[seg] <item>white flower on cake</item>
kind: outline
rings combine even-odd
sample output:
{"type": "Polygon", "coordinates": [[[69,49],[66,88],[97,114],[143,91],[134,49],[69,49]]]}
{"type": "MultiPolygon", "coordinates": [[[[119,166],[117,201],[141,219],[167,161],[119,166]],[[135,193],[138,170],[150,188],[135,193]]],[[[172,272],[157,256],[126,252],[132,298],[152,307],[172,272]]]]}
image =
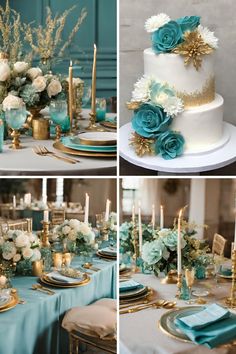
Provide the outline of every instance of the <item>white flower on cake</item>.
{"type": "Polygon", "coordinates": [[[13,258],[13,262],[17,262],[16,263],[20,261],[21,259],[21,255],[17,253],[13,258]]]}
{"type": "Polygon", "coordinates": [[[210,31],[207,27],[204,27],[201,25],[198,26],[198,31],[202,38],[204,42],[214,49],[217,49],[218,47],[218,38],[215,37],[214,32],[210,31]]]}
{"type": "Polygon", "coordinates": [[[23,248],[22,254],[24,259],[30,259],[33,255],[34,253],[32,249],[30,248],[25,248],[24,250],[23,248]]]}
{"type": "Polygon", "coordinates": [[[3,62],[0,62],[0,80],[1,82],[5,82],[10,76],[10,68],[8,64],[3,62]]]}
{"type": "Polygon", "coordinates": [[[16,62],[13,67],[15,73],[16,72],[18,74],[20,74],[26,72],[28,70],[29,64],[26,62],[22,62],[18,61],[20,62],[16,62]]]}
{"type": "Polygon", "coordinates": [[[20,248],[27,247],[30,245],[30,241],[28,236],[26,234],[22,233],[23,234],[18,235],[15,240],[15,243],[16,247],[20,248]]]}
{"type": "Polygon", "coordinates": [[[163,13],[160,13],[160,14],[153,16],[146,20],[145,24],[145,28],[148,33],[154,32],[155,31],[166,24],[171,20],[169,16],[163,13]]]}
{"type": "Polygon", "coordinates": [[[56,96],[58,94],[62,91],[62,87],[60,81],[55,79],[53,79],[49,84],[47,88],[47,92],[49,97],[51,98],[52,96],[56,96]]]}
{"type": "Polygon", "coordinates": [[[3,107],[3,110],[6,111],[8,109],[19,109],[23,104],[23,100],[19,97],[15,96],[11,94],[7,94],[9,95],[4,99],[2,103],[3,107]]]}
{"type": "Polygon", "coordinates": [[[146,101],[150,100],[150,87],[153,80],[151,77],[147,76],[144,75],[142,78],[135,83],[133,92],[132,93],[132,97],[131,101],[136,102],[148,102],[146,101]]]}
{"type": "Polygon", "coordinates": [[[168,116],[172,117],[176,116],[184,110],[184,106],[182,100],[179,98],[175,96],[168,96],[162,103],[163,110],[165,111],[168,116]]]}
{"type": "Polygon", "coordinates": [[[32,81],[38,77],[38,76],[42,76],[42,70],[38,67],[34,68],[30,68],[27,72],[26,74],[29,76],[32,81]]]}
{"type": "Polygon", "coordinates": [[[46,87],[46,81],[45,77],[41,76],[38,76],[37,78],[33,80],[32,85],[35,89],[36,92],[40,92],[44,91],[44,90],[46,87]]]}

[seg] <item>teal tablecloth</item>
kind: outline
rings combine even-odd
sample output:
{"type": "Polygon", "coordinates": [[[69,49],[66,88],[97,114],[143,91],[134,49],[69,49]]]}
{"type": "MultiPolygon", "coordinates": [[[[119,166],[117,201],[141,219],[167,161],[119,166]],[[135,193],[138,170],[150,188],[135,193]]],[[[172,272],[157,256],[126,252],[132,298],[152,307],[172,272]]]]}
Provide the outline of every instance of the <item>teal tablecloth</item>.
{"type": "MultiPolygon", "coordinates": [[[[112,298],[116,298],[116,262],[108,262],[97,259],[94,262],[95,266],[101,268],[101,271],[95,272],[91,277],[91,282],[85,286],[68,289],[54,289],[56,294],[52,296],[31,290],[31,285],[37,282],[37,278],[33,277],[15,277],[13,281],[13,286],[18,289],[20,298],[26,300],[26,304],[22,305],[18,305],[13,309],[6,312],[0,313],[0,354],[69,354],[68,335],[61,327],[61,322],[66,311],[74,307],[87,305],[103,297],[112,298]]],[[[78,265],[78,258],[73,259],[73,266],[78,265]]]]}

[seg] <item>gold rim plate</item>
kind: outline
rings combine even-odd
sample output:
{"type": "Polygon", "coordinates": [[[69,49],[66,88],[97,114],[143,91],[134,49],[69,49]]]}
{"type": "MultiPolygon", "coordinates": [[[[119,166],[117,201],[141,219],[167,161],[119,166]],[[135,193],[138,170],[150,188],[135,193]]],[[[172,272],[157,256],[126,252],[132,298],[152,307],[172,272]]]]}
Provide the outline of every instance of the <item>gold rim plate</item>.
{"type": "Polygon", "coordinates": [[[55,142],[53,145],[54,148],[64,153],[77,156],[92,157],[108,157],[113,158],[117,156],[117,154],[112,152],[112,153],[91,152],[88,152],[76,150],[66,147],[60,142],[55,142]]]}
{"type": "Polygon", "coordinates": [[[11,298],[10,302],[9,302],[4,306],[0,309],[0,312],[4,312],[9,310],[13,308],[17,305],[19,301],[17,293],[12,293],[11,296],[11,298]]]}
{"type": "Polygon", "coordinates": [[[105,127],[113,129],[117,129],[117,123],[110,122],[108,121],[103,121],[105,122],[100,122],[100,126],[101,125],[105,127]]]}
{"type": "Polygon", "coordinates": [[[148,287],[144,286],[143,288],[133,289],[128,291],[120,292],[119,296],[121,300],[125,299],[129,299],[135,297],[141,296],[145,294],[147,294],[148,291],[148,287]]]}
{"type": "Polygon", "coordinates": [[[113,256],[105,255],[101,253],[100,253],[98,250],[96,254],[99,256],[99,257],[108,259],[115,260],[117,259],[117,256],[113,256]]]}
{"type": "Polygon", "coordinates": [[[153,295],[153,290],[150,288],[148,288],[148,292],[142,295],[141,295],[134,297],[126,299],[120,299],[120,304],[126,304],[138,302],[141,300],[145,300],[151,296],[153,295]]]}
{"type": "Polygon", "coordinates": [[[205,309],[205,306],[189,306],[187,307],[181,307],[177,309],[174,309],[164,313],[161,317],[159,321],[158,325],[161,331],[170,337],[177,339],[183,342],[188,342],[192,343],[192,342],[184,333],[179,330],[175,324],[175,319],[185,316],[194,314],[205,309]]]}
{"type": "Polygon", "coordinates": [[[40,281],[43,282],[43,283],[51,286],[54,287],[68,288],[81,286],[85,285],[89,283],[91,279],[88,274],[84,274],[84,278],[83,280],[79,282],[69,283],[67,284],[59,282],[60,281],[52,280],[51,278],[47,277],[47,274],[43,274],[40,278],[40,281]]]}

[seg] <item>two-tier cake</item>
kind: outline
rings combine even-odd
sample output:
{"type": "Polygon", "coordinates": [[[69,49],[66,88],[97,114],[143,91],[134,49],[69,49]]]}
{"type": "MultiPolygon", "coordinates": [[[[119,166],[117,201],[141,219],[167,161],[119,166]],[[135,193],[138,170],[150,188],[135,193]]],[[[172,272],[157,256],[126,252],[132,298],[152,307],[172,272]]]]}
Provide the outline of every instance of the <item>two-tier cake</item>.
{"type": "Polygon", "coordinates": [[[218,40],[209,29],[200,25],[200,16],[191,16],[183,17],[173,21],[165,14],[159,14],[148,19],[145,24],[146,30],[151,33],[152,47],[144,50],[144,76],[135,84],[131,101],[127,104],[128,108],[134,110],[132,121],[133,133],[130,142],[139,156],[152,153],[160,155],[165,159],[172,159],[185,153],[190,154],[195,154],[213,150],[223,145],[226,141],[226,137],[223,137],[223,98],[215,92],[214,52],[218,45],[218,40]]]}

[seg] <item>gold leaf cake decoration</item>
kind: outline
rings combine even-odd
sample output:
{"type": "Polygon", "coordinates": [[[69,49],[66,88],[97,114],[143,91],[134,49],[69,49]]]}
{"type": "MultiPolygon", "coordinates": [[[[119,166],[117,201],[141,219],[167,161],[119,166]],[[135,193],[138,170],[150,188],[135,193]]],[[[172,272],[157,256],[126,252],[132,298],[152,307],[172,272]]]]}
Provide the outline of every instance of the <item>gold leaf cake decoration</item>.
{"type": "Polygon", "coordinates": [[[132,101],[131,102],[127,102],[126,105],[129,110],[135,110],[139,108],[141,106],[142,102],[132,101]]]}
{"type": "Polygon", "coordinates": [[[194,32],[186,32],[184,35],[184,42],[177,46],[172,52],[176,54],[179,54],[185,57],[185,65],[189,65],[192,62],[197,71],[198,71],[201,66],[202,62],[202,57],[203,55],[207,55],[213,52],[213,48],[212,48],[207,44],[204,42],[201,36],[197,31],[192,31],[194,32]]]}
{"type": "Polygon", "coordinates": [[[136,154],[140,157],[141,157],[146,154],[151,155],[154,153],[154,150],[152,146],[155,141],[154,139],[145,138],[141,136],[136,133],[132,133],[130,140],[130,145],[134,147],[136,154]]]}

